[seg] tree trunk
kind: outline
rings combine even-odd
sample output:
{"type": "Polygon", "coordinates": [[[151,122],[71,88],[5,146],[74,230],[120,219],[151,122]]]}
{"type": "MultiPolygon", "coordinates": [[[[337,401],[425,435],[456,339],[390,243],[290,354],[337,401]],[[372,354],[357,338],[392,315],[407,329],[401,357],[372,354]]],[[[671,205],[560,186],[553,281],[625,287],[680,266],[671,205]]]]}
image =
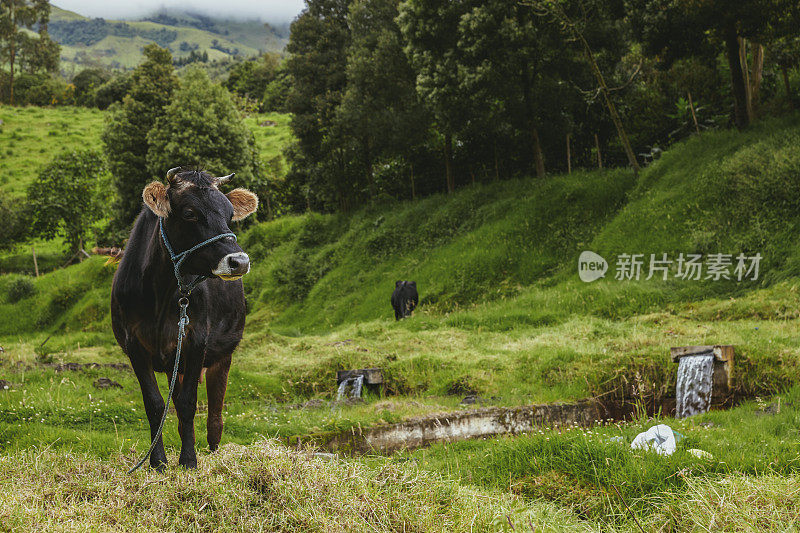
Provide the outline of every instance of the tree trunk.
{"type": "Polygon", "coordinates": [[[545,170],[540,142],[533,111],[532,81],[530,80],[529,73],[526,71],[522,77],[523,89],[523,102],[528,125],[530,131],[532,143],[534,169],[538,178],[543,178],[545,175],[545,170]]]}
{"type": "Polygon", "coordinates": [[[739,62],[741,66],[746,98],[746,105],[748,120],[752,122],[753,118],[752,101],[751,87],[748,64],[747,61],[747,42],[743,37],[738,37],[738,42],[739,62]]]}
{"type": "Polygon", "coordinates": [[[14,106],[14,76],[16,53],[16,37],[11,35],[10,56],[9,54],[10,67],[10,71],[9,104],[14,106]]]}
{"type": "Polygon", "coordinates": [[[687,94],[691,112],[692,117],[695,128],[698,135],[700,134],[699,126],[696,115],[692,97],[690,92],[687,91],[687,94]]]}
{"type": "Polygon", "coordinates": [[[415,180],[414,175],[414,168],[412,163],[410,166],[410,178],[411,186],[412,200],[416,200],[415,180]]]}
{"type": "Polygon", "coordinates": [[[784,65],[781,66],[783,81],[785,86],[786,96],[790,109],[794,109],[793,99],[792,98],[791,87],[788,74],[788,68],[784,65]]]}
{"type": "Polygon", "coordinates": [[[750,95],[751,101],[750,106],[752,113],[750,117],[751,121],[755,120],[758,114],[760,95],[760,87],[763,76],[764,54],[764,46],[758,43],[753,42],[753,63],[749,78],[750,86],[750,95]]]}
{"type": "Polygon", "coordinates": [[[568,173],[571,173],[571,155],[570,138],[570,134],[566,134],[566,149],[567,165],[567,169],[568,173]]]}
{"type": "Polygon", "coordinates": [[[601,153],[600,147],[599,138],[597,134],[594,134],[594,137],[597,155],[597,160],[598,168],[601,169],[603,168],[601,153]]]}
{"type": "Polygon", "coordinates": [[[537,177],[542,178],[545,176],[545,169],[543,160],[543,156],[539,137],[537,128],[534,125],[531,132],[532,136],[533,148],[533,152],[536,171],[537,177]]]}
{"type": "Polygon", "coordinates": [[[35,247],[33,244],[32,248],[33,260],[35,272],[35,276],[38,278],[39,277],[39,273],[37,257],[35,247]]]}
{"type": "Polygon", "coordinates": [[[747,93],[740,56],[740,44],[735,26],[729,25],[725,30],[725,36],[726,54],[731,75],[731,88],[734,101],[734,108],[733,117],[735,125],[739,129],[745,129],[749,124],[749,119],[747,97],[747,93]]]}
{"type": "Polygon", "coordinates": [[[364,160],[363,160],[365,175],[370,197],[370,203],[374,204],[376,197],[376,191],[371,153],[370,142],[368,140],[363,143],[363,148],[364,160]]]}
{"type": "Polygon", "coordinates": [[[590,65],[599,85],[611,117],[620,138],[630,164],[634,171],[634,174],[638,176],[640,168],[618,113],[610,97],[610,93],[608,87],[591,50],[588,43],[580,32],[572,26],[573,33],[581,42],[590,65]]]}
{"type": "Polygon", "coordinates": [[[495,175],[494,177],[495,181],[499,181],[499,162],[497,150],[497,143],[495,139],[494,144],[494,167],[495,175]]]}
{"type": "Polygon", "coordinates": [[[447,192],[450,194],[454,193],[454,180],[452,164],[452,136],[449,132],[445,134],[444,152],[446,169],[446,178],[447,192]]]}

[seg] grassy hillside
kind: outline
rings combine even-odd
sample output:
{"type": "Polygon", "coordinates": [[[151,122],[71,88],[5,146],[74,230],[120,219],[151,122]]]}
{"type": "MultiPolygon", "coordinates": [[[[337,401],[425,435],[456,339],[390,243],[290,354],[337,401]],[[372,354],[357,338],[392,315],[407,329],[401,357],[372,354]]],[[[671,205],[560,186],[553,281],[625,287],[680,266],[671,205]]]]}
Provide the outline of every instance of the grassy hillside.
{"type": "Polygon", "coordinates": [[[63,150],[72,150],[80,148],[100,148],[101,144],[100,136],[103,126],[103,112],[96,109],[73,107],[46,108],[28,107],[23,108],[0,105],[0,186],[1,193],[17,196],[23,195],[26,187],[52,158],[63,150]]]}
{"type": "MultiPolygon", "coordinates": [[[[253,271],[244,279],[249,311],[245,338],[235,355],[226,402],[224,442],[256,446],[201,458],[201,467],[220,481],[210,493],[198,484],[206,477],[172,472],[169,479],[199,488],[182,500],[184,521],[201,527],[211,517],[240,530],[261,509],[285,528],[326,529],[362,500],[390,501],[391,507],[371,506],[377,530],[437,524],[454,531],[475,518],[478,530],[539,528],[638,531],[630,512],[649,530],[780,530],[797,521],[800,348],[796,231],[800,218],[796,193],[800,176],[800,116],[762,122],[746,132],[712,132],[675,146],[637,179],[624,170],[586,172],[473,186],[414,202],[370,206],[348,215],[306,214],[254,225],[240,232],[240,242],[253,259],[253,271]],[[298,495],[309,486],[281,468],[314,460],[261,440],[395,422],[423,414],[473,408],[460,402],[468,394],[478,394],[480,405],[514,405],[598,397],[611,404],[628,398],[656,406],[674,391],[676,366],[667,356],[672,345],[735,344],[734,393],[754,399],[732,410],[681,420],[640,418],[630,424],[540,432],[514,439],[495,439],[435,447],[398,457],[324,463],[310,482],[342,497],[343,507],[327,506],[311,517],[298,495]],[[615,260],[619,253],[690,253],[762,254],[759,280],[680,280],[673,263],[669,279],[615,281],[615,260]],[[336,369],[382,367],[388,381],[384,392],[353,404],[333,404],[336,369]],[[633,435],[657,422],[666,422],[685,436],[675,456],[665,459],[628,448],[633,435]],[[388,300],[396,279],[416,279],[422,304],[413,317],[396,323],[388,300]],[[610,261],[606,278],[587,284],[577,278],[577,257],[584,250],[593,250],[610,261]],[[417,468],[445,475],[420,478],[424,486],[440,503],[430,512],[431,499],[402,489],[413,474],[417,468]],[[481,514],[461,503],[462,490],[486,503],[481,514]],[[269,484],[251,480],[269,465],[269,484]],[[255,497],[268,485],[271,507],[255,497]],[[699,459],[687,451],[695,447],[713,454],[699,459]],[[340,474],[357,484],[332,483],[340,474]],[[221,506],[227,491],[240,495],[221,506]],[[406,514],[385,518],[385,508],[406,514]]],[[[72,508],[67,502],[86,502],[75,522],[96,529],[109,522],[108,508],[127,526],[170,529],[179,504],[169,496],[159,522],[111,489],[121,483],[110,465],[129,462],[149,439],[138,386],[110,332],[107,304],[113,267],[97,258],[35,279],[17,274],[0,276],[0,377],[11,384],[0,396],[0,485],[33,471],[19,498],[50,494],[48,506],[20,507],[11,500],[0,511],[21,527],[45,527],[72,508]],[[116,380],[122,388],[98,389],[92,383],[101,376],[116,380]],[[34,457],[32,449],[46,445],[49,452],[34,457]],[[53,488],[55,476],[74,481],[53,488]],[[75,463],[105,477],[89,477],[75,463]],[[65,368],[65,362],[95,365],[65,368]]],[[[264,154],[281,135],[282,116],[249,119],[264,154]],[[279,126],[256,126],[268,118],[279,126]]],[[[205,385],[200,386],[196,426],[200,443],[205,432],[205,385]]],[[[179,441],[171,414],[164,442],[173,455],[179,441]]],[[[147,494],[151,502],[160,489],[158,483],[147,494]]]]}
{"type": "Polygon", "coordinates": [[[161,13],[140,21],[108,21],[101,19],[93,19],[53,6],[51,14],[49,30],[54,39],[61,44],[62,69],[80,70],[83,66],[100,65],[116,68],[133,68],[142,60],[141,50],[147,44],[153,42],[170,49],[175,58],[188,56],[192,50],[208,53],[210,60],[222,60],[237,57],[251,57],[265,51],[280,52],[284,47],[287,40],[272,29],[257,21],[246,22],[221,20],[182,13],[161,13]]]}
{"type": "MultiPolygon", "coordinates": [[[[338,368],[381,366],[391,375],[391,393],[432,396],[431,405],[451,402],[448,391],[475,391],[506,404],[576,398],[598,393],[628,394],[635,373],[661,383],[648,394],[656,399],[672,388],[675,370],[665,356],[670,345],[722,342],[739,345],[740,393],[753,395],[779,391],[798,377],[795,298],[798,282],[792,262],[798,247],[789,236],[800,219],[791,194],[800,175],[798,117],[765,123],[743,134],[724,132],[705,135],[706,153],[695,139],[678,146],[644,172],[638,182],[626,171],[581,172],[540,181],[523,180],[468,187],[451,197],[435,196],[416,202],[370,207],[348,216],[308,214],[259,224],[242,233],[240,241],[253,259],[253,270],[244,282],[250,310],[247,335],[240,351],[240,369],[260,380],[261,395],[276,400],[329,395],[331,374],[338,368]],[[620,282],[614,279],[614,255],[621,252],[762,253],[761,278],[755,281],[659,279],[620,282]],[[421,306],[415,317],[396,325],[388,300],[396,279],[416,279],[421,293],[421,306]],[[577,280],[576,257],[587,248],[603,253],[612,264],[606,278],[589,284],[577,280]],[[769,216],[745,208],[754,198],[768,198],[774,202],[769,216]],[[685,247],[673,235],[682,233],[685,247]]],[[[5,291],[0,314],[13,315],[0,330],[0,342],[23,333],[22,352],[53,331],[70,334],[48,342],[52,352],[95,341],[111,346],[106,305],[110,274],[99,259],[34,280],[24,298],[10,297],[11,278],[0,278],[5,291]],[[15,315],[20,305],[37,311],[15,315]]]]}

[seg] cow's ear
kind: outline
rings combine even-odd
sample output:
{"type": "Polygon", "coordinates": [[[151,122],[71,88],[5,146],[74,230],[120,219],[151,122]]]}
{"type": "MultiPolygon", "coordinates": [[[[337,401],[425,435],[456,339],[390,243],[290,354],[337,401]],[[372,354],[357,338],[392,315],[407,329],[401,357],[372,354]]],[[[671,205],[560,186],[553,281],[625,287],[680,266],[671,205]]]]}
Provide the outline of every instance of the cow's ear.
{"type": "Polygon", "coordinates": [[[258,206],[258,197],[250,191],[242,188],[238,188],[233,190],[226,195],[233,206],[234,212],[232,220],[236,222],[245,218],[256,211],[258,206]]]}
{"type": "Polygon", "coordinates": [[[163,218],[168,216],[170,211],[170,206],[169,199],[165,185],[160,182],[154,181],[147,185],[144,189],[142,195],[144,201],[151,211],[158,216],[163,218]]]}

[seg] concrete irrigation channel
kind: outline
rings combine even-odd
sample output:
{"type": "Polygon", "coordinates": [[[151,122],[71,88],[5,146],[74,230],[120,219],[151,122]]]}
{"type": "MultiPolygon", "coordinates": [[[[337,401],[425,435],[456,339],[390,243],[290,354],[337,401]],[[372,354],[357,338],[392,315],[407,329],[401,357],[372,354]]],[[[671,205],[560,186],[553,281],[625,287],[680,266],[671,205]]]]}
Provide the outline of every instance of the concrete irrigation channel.
{"type": "MultiPolygon", "coordinates": [[[[389,454],[405,450],[410,450],[441,442],[454,442],[469,439],[526,433],[537,429],[573,426],[588,427],[602,422],[630,420],[635,410],[634,402],[630,400],[615,404],[594,399],[570,403],[538,404],[513,407],[492,407],[412,418],[403,422],[365,428],[354,427],[342,432],[331,432],[287,437],[287,444],[294,446],[310,444],[328,452],[354,455],[372,453],[389,454]]],[[[732,394],[732,384],[734,347],[727,345],[675,347],[671,349],[670,355],[674,363],[685,357],[697,354],[708,354],[713,360],[711,380],[714,384],[713,396],[710,391],[706,408],[729,408],[741,400],[732,394]]],[[[648,413],[658,412],[668,416],[676,413],[676,397],[662,399],[659,405],[649,405],[648,413]]],[[[366,373],[375,369],[340,372],[339,383],[357,373],[366,373]]]]}
{"type": "Polygon", "coordinates": [[[356,455],[370,453],[388,454],[404,450],[414,449],[439,442],[451,442],[482,437],[525,433],[540,428],[553,428],[578,425],[586,427],[608,420],[620,420],[626,418],[626,414],[618,410],[611,411],[599,402],[590,400],[573,403],[543,404],[504,408],[500,407],[484,408],[415,418],[399,423],[365,428],[355,427],[345,431],[287,437],[287,444],[294,446],[312,444],[328,452],[356,455]]]}

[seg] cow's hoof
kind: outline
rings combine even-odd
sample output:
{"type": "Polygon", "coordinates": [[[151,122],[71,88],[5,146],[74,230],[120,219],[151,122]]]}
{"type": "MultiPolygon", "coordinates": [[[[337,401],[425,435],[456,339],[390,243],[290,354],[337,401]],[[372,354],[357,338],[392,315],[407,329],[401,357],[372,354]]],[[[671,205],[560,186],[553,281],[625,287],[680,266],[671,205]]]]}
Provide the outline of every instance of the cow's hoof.
{"type": "Polygon", "coordinates": [[[179,460],[179,464],[185,468],[188,469],[196,469],[197,467],[197,461],[196,457],[193,457],[189,458],[180,458],[179,460]]]}
{"type": "Polygon", "coordinates": [[[152,469],[159,473],[163,473],[166,469],[167,465],[166,461],[151,461],[150,465],[152,469]]]}

